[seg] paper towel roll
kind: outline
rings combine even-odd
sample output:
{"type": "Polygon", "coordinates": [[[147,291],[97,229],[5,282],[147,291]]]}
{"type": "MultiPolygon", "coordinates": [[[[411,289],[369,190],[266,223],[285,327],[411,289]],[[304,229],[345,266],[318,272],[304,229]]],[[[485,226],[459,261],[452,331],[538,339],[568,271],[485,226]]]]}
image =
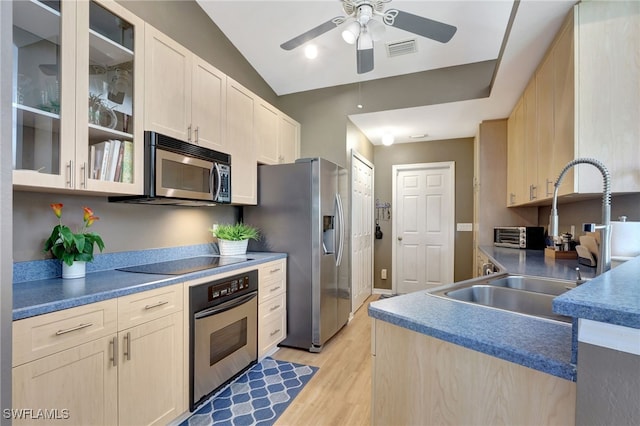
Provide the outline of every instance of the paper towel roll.
{"type": "Polygon", "coordinates": [[[611,255],[617,257],[634,257],[640,255],[640,222],[629,222],[611,221],[611,255]]]}

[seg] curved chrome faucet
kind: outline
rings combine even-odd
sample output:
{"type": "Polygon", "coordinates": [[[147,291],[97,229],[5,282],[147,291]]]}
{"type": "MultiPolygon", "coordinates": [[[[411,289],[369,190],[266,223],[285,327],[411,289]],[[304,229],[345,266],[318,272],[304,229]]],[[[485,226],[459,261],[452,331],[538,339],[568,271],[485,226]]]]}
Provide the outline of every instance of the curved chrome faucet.
{"type": "Polygon", "coordinates": [[[558,236],[558,223],[557,200],[559,187],[563,178],[569,169],[579,164],[589,164],[595,166],[601,173],[603,177],[602,219],[602,225],[588,224],[584,224],[584,231],[588,231],[592,232],[597,229],[601,230],[601,238],[599,250],[599,257],[597,265],[597,273],[598,275],[611,269],[611,247],[610,243],[611,229],[610,221],[611,199],[611,189],[610,176],[609,172],[603,163],[595,159],[589,158],[579,158],[569,162],[563,169],[554,185],[554,190],[552,206],[549,221],[549,234],[553,238],[555,243],[558,236]]]}

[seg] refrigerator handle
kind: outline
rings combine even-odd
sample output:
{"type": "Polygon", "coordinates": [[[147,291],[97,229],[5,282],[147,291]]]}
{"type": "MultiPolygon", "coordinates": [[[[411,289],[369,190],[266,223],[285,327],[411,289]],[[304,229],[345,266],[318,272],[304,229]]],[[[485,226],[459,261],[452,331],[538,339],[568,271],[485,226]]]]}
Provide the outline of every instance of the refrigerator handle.
{"type": "Polygon", "coordinates": [[[345,234],[344,227],[344,212],[342,203],[340,195],[336,192],[336,199],[337,213],[339,225],[339,240],[338,249],[336,253],[336,266],[339,266],[341,264],[343,252],[345,234]]]}

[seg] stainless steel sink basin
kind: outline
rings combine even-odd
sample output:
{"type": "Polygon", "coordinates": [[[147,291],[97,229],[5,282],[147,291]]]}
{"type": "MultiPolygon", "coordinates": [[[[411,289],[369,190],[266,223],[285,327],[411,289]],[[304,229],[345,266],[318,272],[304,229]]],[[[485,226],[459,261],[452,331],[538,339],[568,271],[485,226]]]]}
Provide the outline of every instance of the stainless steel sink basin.
{"type": "Polygon", "coordinates": [[[575,283],[570,281],[556,280],[537,277],[525,276],[505,276],[507,277],[500,278],[487,282],[487,284],[494,286],[506,287],[514,289],[526,290],[527,291],[552,295],[558,295],[562,294],[570,289],[575,288],[575,283]]]}
{"type": "Polygon", "coordinates": [[[576,286],[572,281],[556,280],[536,277],[508,275],[497,278],[481,280],[472,280],[432,292],[433,295],[462,302],[483,305],[489,307],[552,320],[570,323],[573,318],[555,314],[552,310],[552,300],[557,296],[576,286]]]}
{"type": "Polygon", "coordinates": [[[474,285],[469,287],[459,289],[446,292],[445,295],[450,298],[461,301],[474,303],[501,309],[544,318],[567,322],[571,322],[571,318],[553,313],[552,308],[552,301],[555,296],[547,294],[524,291],[506,287],[502,287],[491,285],[474,285]]]}

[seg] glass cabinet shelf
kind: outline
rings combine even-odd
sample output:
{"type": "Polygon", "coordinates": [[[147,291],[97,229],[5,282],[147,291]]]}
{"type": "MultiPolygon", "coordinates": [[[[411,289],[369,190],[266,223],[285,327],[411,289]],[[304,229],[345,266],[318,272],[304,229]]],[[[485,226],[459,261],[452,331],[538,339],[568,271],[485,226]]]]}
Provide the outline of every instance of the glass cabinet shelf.
{"type": "Polygon", "coordinates": [[[114,66],[133,61],[134,57],[134,52],[91,29],[89,30],[90,40],[90,57],[93,63],[108,67],[114,66]]]}
{"type": "Polygon", "coordinates": [[[133,137],[132,133],[127,133],[120,131],[103,127],[98,125],[93,124],[89,124],[89,139],[91,143],[98,140],[102,141],[108,139],[132,139],[133,137]]]}
{"type": "Polygon", "coordinates": [[[13,12],[14,14],[13,25],[42,39],[48,40],[59,36],[60,26],[60,12],[36,0],[16,1],[13,4],[13,12]]]}

